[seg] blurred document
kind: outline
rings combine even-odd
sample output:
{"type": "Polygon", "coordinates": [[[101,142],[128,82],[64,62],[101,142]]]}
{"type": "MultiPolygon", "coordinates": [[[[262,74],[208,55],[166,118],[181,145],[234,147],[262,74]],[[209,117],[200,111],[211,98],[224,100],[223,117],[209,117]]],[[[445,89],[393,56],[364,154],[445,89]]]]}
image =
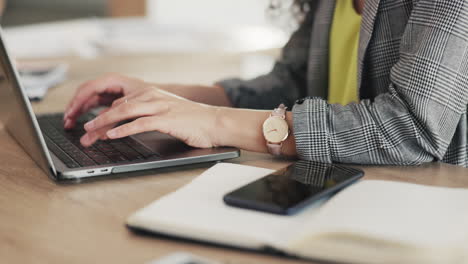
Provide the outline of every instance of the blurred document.
{"type": "Polygon", "coordinates": [[[26,93],[30,100],[41,100],[46,94],[49,88],[53,87],[59,84],[65,80],[67,75],[68,69],[68,64],[54,64],[34,63],[32,64],[20,64],[18,67],[18,71],[20,75],[21,83],[26,93]]]}
{"type": "Polygon", "coordinates": [[[3,35],[13,55],[17,58],[47,58],[77,56],[84,58],[91,58],[102,55],[143,54],[154,53],[185,53],[208,52],[225,52],[229,53],[250,52],[281,48],[286,42],[289,35],[277,28],[266,26],[234,26],[227,28],[212,28],[190,25],[162,25],[153,23],[148,18],[98,18],[46,23],[6,28],[3,35]]]}
{"type": "Polygon", "coordinates": [[[57,22],[34,24],[30,25],[5,28],[4,33],[4,37],[10,51],[16,58],[27,58],[31,59],[40,58],[50,58],[71,56],[88,57],[95,57],[100,53],[96,44],[105,35],[101,28],[97,26],[97,22],[93,19],[83,19],[64,22],[57,22]]]}

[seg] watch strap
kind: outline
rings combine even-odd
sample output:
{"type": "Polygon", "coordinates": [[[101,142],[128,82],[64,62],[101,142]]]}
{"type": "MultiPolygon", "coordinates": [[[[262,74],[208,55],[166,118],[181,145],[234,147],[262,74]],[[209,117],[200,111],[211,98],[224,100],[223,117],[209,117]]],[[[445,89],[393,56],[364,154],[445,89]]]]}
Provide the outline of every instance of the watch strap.
{"type": "MultiPolygon", "coordinates": [[[[273,143],[267,142],[267,148],[270,154],[277,156],[281,156],[282,143],[277,144],[273,143]]],[[[270,116],[273,117],[281,117],[279,118],[285,119],[286,117],[286,112],[287,108],[284,104],[280,104],[278,107],[273,110],[270,116]]]]}
{"type": "Polygon", "coordinates": [[[282,144],[279,144],[267,143],[267,147],[270,154],[277,156],[281,156],[281,154],[282,144]]]}
{"type": "Polygon", "coordinates": [[[280,104],[278,108],[276,108],[272,111],[271,116],[273,116],[282,117],[284,120],[286,113],[287,108],[284,104],[280,104]]]}

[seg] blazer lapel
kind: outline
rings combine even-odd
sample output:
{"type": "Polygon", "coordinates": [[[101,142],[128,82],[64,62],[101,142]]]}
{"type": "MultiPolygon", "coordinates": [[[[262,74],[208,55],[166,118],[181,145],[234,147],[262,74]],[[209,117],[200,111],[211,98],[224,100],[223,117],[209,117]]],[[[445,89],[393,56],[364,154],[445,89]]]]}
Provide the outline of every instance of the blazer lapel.
{"type": "Polygon", "coordinates": [[[311,30],[311,37],[308,70],[308,95],[321,97],[327,100],[328,83],[329,73],[328,75],[329,59],[329,39],[335,4],[335,0],[323,0],[318,2],[316,8],[315,7],[314,22],[311,30]]]}
{"type": "Polygon", "coordinates": [[[379,6],[380,0],[366,0],[362,16],[362,22],[360,31],[360,35],[358,53],[358,97],[359,97],[362,80],[362,74],[363,72],[365,55],[372,35],[373,29],[379,6]]]}

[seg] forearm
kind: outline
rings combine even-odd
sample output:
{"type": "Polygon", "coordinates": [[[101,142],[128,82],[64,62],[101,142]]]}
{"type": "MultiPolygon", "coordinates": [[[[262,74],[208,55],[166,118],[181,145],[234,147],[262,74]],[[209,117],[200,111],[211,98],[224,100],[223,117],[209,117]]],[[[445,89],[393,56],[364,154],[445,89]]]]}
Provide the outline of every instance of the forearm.
{"type": "Polygon", "coordinates": [[[162,84],[156,86],[161,89],[180,96],[189,99],[189,100],[205,104],[217,106],[225,106],[229,107],[232,106],[230,101],[223,88],[219,86],[213,86],[191,85],[162,84]]]}
{"type": "MultiPolygon", "coordinates": [[[[216,141],[217,145],[226,146],[231,146],[250,151],[266,153],[268,152],[266,140],[263,135],[262,128],[263,123],[270,115],[271,111],[254,110],[246,109],[237,109],[233,108],[219,107],[217,111],[217,129],[216,133],[217,137],[216,141]]],[[[286,156],[296,156],[296,149],[294,136],[291,130],[288,139],[283,143],[282,150],[282,154],[286,156]]],[[[291,129],[293,128],[292,112],[287,112],[286,119],[291,129]]]]}

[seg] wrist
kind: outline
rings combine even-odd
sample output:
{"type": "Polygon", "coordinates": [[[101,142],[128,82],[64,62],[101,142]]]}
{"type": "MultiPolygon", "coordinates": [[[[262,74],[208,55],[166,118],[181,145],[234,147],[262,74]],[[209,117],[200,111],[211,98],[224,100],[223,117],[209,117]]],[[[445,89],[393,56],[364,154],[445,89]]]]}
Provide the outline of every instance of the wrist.
{"type": "Polygon", "coordinates": [[[229,146],[236,147],[237,145],[233,138],[238,138],[240,133],[235,129],[236,125],[236,119],[235,115],[232,110],[234,109],[223,107],[215,107],[215,122],[216,126],[212,131],[216,146],[229,146]]]}
{"type": "Polygon", "coordinates": [[[214,124],[211,128],[211,132],[210,132],[212,140],[212,145],[215,147],[222,146],[229,146],[227,145],[226,145],[226,141],[224,139],[221,135],[223,133],[222,131],[226,130],[224,127],[224,122],[226,122],[227,121],[223,120],[224,111],[224,107],[215,106],[211,106],[213,110],[214,116],[214,124]]]}
{"type": "MultiPolygon", "coordinates": [[[[262,126],[264,122],[270,115],[272,111],[266,111],[230,108],[224,107],[214,107],[215,119],[215,124],[210,133],[211,133],[213,141],[213,145],[218,146],[227,146],[236,147],[244,150],[267,153],[268,152],[267,143],[263,135],[262,126]]],[[[291,112],[286,112],[286,120],[290,128],[290,133],[287,139],[283,142],[282,149],[282,155],[289,156],[296,156],[296,147],[294,135],[291,129],[292,128],[293,116],[291,112]]]]}
{"type": "Polygon", "coordinates": [[[223,146],[231,146],[246,150],[260,152],[267,152],[266,143],[262,131],[262,125],[265,119],[269,117],[270,111],[265,111],[220,107],[217,113],[217,131],[218,145],[223,146]]]}

